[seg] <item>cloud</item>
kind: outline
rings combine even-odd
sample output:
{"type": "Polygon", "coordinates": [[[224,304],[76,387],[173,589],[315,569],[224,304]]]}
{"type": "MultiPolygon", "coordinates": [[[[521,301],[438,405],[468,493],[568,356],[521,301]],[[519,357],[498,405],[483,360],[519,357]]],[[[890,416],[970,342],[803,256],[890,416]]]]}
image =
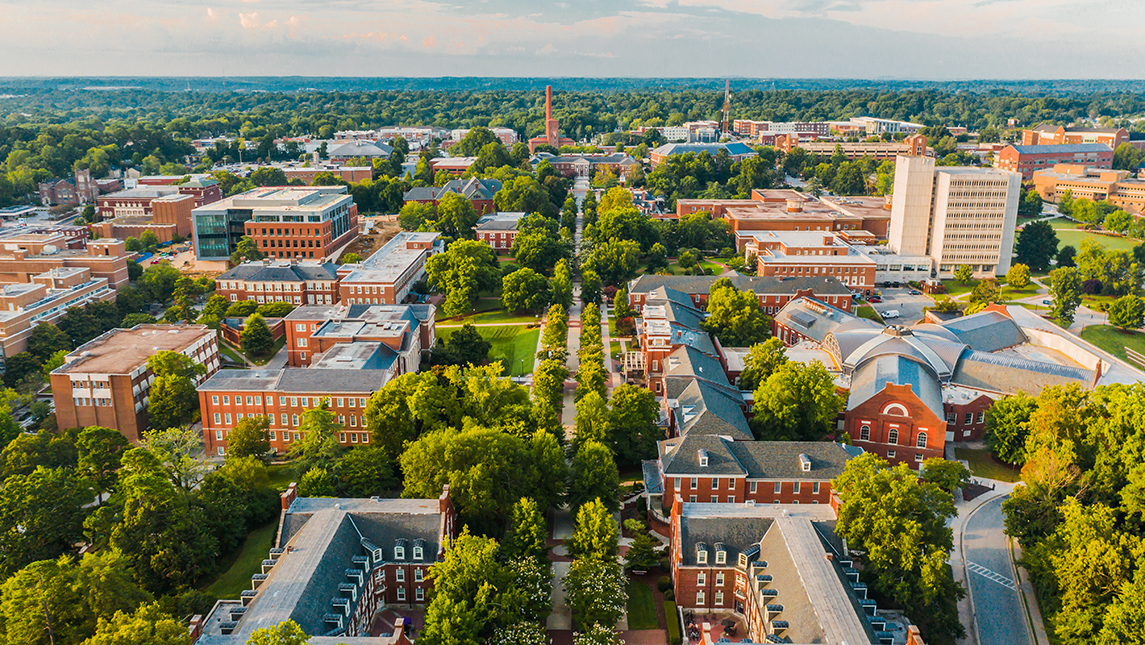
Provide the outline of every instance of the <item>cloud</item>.
{"type": "Polygon", "coordinates": [[[428,35],[423,37],[422,44],[422,48],[427,49],[431,49],[437,46],[436,39],[433,35],[428,35]]]}

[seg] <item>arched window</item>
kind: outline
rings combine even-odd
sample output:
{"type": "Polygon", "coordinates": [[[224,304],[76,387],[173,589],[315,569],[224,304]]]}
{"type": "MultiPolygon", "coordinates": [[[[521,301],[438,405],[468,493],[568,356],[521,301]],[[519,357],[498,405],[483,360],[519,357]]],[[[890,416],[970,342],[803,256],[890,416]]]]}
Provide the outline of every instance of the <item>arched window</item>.
{"type": "Polygon", "coordinates": [[[897,445],[898,439],[898,429],[892,428],[888,434],[888,443],[893,445],[897,445]]]}
{"type": "Polygon", "coordinates": [[[860,429],[860,441],[869,441],[870,437],[870,430],[871,430],[869,425],[863,425],[860,429]]]}
{"type": "Polygon", "coordinates": [[[905,406],[899,403],[890,403],[882,411],[883,415],[910,416],[905,406]]]}
{"type": "Polygon", "coordinates": [[[920,432],[917,437],[917,444],[916,444],[918,448],[927,448],[927,434],[924,432],[920,432]]]}

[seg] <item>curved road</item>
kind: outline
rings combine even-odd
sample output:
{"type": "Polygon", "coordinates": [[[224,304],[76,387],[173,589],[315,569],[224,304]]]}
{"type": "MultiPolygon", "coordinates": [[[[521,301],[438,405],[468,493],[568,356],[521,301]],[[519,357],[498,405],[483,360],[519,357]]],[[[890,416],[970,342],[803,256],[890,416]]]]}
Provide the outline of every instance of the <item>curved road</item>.
{"type": "Polygon", "coordinates": [[[966,567],[968,591],[974,608],[975,628],[979,645],[1025,645],[1033,642],[1029,633],[1027,613],[1016,587],[1010,548],[1005,534],[1001,504],[1008,494],[986,502],[969,516],[962,532],[961,549],[966,567]]]}

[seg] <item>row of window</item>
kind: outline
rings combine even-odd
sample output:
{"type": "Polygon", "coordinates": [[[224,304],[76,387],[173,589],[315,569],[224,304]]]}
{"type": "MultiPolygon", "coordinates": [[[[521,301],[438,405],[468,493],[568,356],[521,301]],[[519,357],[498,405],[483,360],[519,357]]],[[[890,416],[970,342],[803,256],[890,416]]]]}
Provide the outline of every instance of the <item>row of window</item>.
{"type": "Polygon", "coordinates": [[[105,398],[73,398],[73,402],[76,407],[86,407],[90,406],[105,407],[111,407],[111,399],[105,398]]]}
{"type": "MultiPolygon", "coordinates": [[[[716,504],[720,503],[720,499],[718,495],[712,495],[710,498],[709,503],[716,504]]],[[[735,496],[733,495],[726,496],[726,503],[731,504],[736,503],[735,496]]],[[[698,503],[699,501],[697,495],[689,495],[689,503],[698,503]]],[[[793,500],[785,503],[798,505],[800,502],[797,500],[793,500]]],[[[786,502],[779,500],[774,500],[770,503],[777,504],[782,504],[786,502]]],[[[811,504],[819,504],[819,500],[813,500],[811,504]]]]}
{"type": "MultiPolygon", "coordinates": [[[[888,433],[886,443],[892,445],[898,445],[899,434],[897,428],[891,428],[888,433]]],[[[926,448],[928,439],[926,431],[918,432],[916,440],[916,447],[921,448],[926,448]]],[[[870,441],[871,426],[867,425],[862,425],[860,429],[860,441],[870,441]]]]}
{"type": "MultiPolygon", "coordinates": [[[[288,397],[291,407],[298,407],[300,400],[302,408],[311,408],[311,399],[316,408],[324,399],[334,408],[356,407],[365,408],[367,404],[367,397],[294,397],[278,396],[278,406],[286,406],[288,397]]],[[[245,405],[262,405],[261,395],[245,395],[245,405]]],[[[235,405],[243,405],[244,401],[242,395],[235,395],[234,400],[235,405]]],[[[222,405],[230,405],[230,395],[221,395],[222,405]]],[[[273,396],[267,395],[265,401],[265,405],[270,406],[274,404],[273,396]]],[[[220,402],[220,395],[212,395],[212,404],[217,406],[220,402]]]]}
{"type": "MultiPolygon", "coordinates": [[[[715,586],[723,586],[725,583],[725,576],[724,572],[717,572],[715,575],[715,586]]],[[[706,585],[706,571],[702,571],[697,574],[696,580],[697,584],[701,586],[706,585]]],[[[717,564],[724,564],[719,560],[718,556],[727,552],[719,551],[721,552],[717,552],[717,564]]],[[[706,552],[700,552],[704,553],[704,557],[706,561],[706,552]]],[[[706,562],[701,562],[699,563],[703,564],[706,562]]]]}
{"type": "MultiPolygon", "coordinates": [[[[299,426],[299,415],[295,414],[289,415],[290,423],[287,423],[288,417],[287,413],[281,413],[281,423],[275,424],[276,416],[272,413],[266,415],[256,414],[250,414],[236,413],[236,422],[240,421],[246,417],[267,417],[271,426],[277,425],[295,427],[299,426]]],[[[353,414],[347,415],[337,414],[338,424],[345,426],[348,418],[350,427],[357,427],[360,419],[362,428],[366,427],[364,415],[360,417],[353,414]]],[[[230,426],[232,419],[231,413],[219,413],[217,412],[213,414],[214,423],[217,425],[223,425],[230,426]]],[[[108,406],[111,400],[107,400],[108,406]]]]}
{"type": "MultiPolygon", "coordinates": [[[[722,590],[720,591],[716,591],[714,595],[714,604],[721,607],[724,603],[724,594],[722,590]]],[[[704,590],[699,590],[696,595],[696,606],[704,606],[706,598],[704,590]]]]}
{"type": "MultiPolygon", "coordinates": [[[[347,437],[352,444],[358,443],[369,444],[369,433],[363,432],[343,432],[338,434],[340,443],[347,443],[347,437]]],[[[301,440],[304,433],[294,432],[289,432],[284,429],[281,433],[283,442],[288,442],[292,440],[297,441],[301,440]]],[[[217,441],[222,441],[230,433],[221,429],[215,429],[215,437],[217,441]]],[[[274,430],[269,430],[269,439],[272,441],[278,441],[278,431],[274,430]]]]}
{"type": "MultiPolygon", "coordinates": [[[[985,419],[985,411],[979,411],[976,415],[972,412],[965,413],[964,416],[963,425],[970,425],[975,423],[980,424],[984,423],[985,419]]],[[[948,424],[957,424],[957,413],[951,412],[947,412],[946,419],[948,424]]]]}
{"type": "MultiPolygon", "coordinates": [[[[731,490],[736,490],[736,482],[735,478],[726,478],[726,489],[731,490]]],[[[750,493],[757,493],[759,481],[750,481],[748,484],[750,493]]],[[[783,481],[774,481],[774,493],[778,494],[782,492],[783,481]]],[[[793,493],[797,494],[801,492],[801,481],[796,481],[792,483],[793,493]]],[[[698,477],[690,477],[690,489],[694,490],[698,488],[698,477]]],[[[682,477],[674,477],[674,489],[681,490],[682,477]]],[[[820,490],[820,481],[812,482],[812,492],[818,494],[820,490]]],[[[712,479],[712,488],[718,490],[720,487],[720,478],[716,477],[712,479]]]]}

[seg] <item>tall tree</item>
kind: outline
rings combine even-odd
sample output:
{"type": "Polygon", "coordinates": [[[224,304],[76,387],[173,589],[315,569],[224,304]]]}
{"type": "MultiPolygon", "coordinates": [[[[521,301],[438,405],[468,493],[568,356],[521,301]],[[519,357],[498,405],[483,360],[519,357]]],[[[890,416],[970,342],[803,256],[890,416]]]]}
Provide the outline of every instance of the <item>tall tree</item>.
{"type": "Polygon", "coordinates": [[[658,441],[665,438],[663,429],[656,424],[660,414],[660,406],[651,390],[627,383],[620,385],[612,392],[608,414],[608,437],[614,453],[624,464],[637,465],[644,459],[654,458],[658,441]]]}
{"type": "Polygon", "coordinates": [[[268,354],[274,347],[274,339],[268,325],[262,315],[256,313],[246,318],[241,336],[241,343],[243,351],[252,356],[260,356],[268,354]]]}
{"type": "Polygon", "coordinates": [[[613,627],[623,613],[627,602],[627,581],[620,565],[613,561],[593,558],[582,558],[574,561],[564,581],[567,602],[582,626],[591,626],[596,625],[607,628],[613,627]]]}
{"type": "Polygon", "coordinates": [[[502,551],[507,560],[522,557],[534,558],[541,561],[547,561],[548,549],[546,542],[548,531],[542,511],[535,500],[529,497],[522,497],[513,507],[511,523],[502,544],[502,551]]]}
{"type": "Polygon", "coordinates": [[[571,307],[573,298],[573,291],[571,279],[571,274],[567,260],[561,259],[555,264],[553,272],[553,277],[551,281],[552,297],[551,299],[554,304],[558,304],[565,308],[566,311],[571,307]]]}
{"type": "Polygon", "coordinates": [[[502,305],[508,311],[521,311],[538,312],[548,305],[550,296],[548,280],[530,268],[522,268],[505,276],[502,281],[502,305]]]}
{"type": "Polygon", "coordinates": [[[741,372],[739,386],[741,390],[754,391],[760,383],[764,382],[778,369],[788,361],[783,342],[777,338],[770,338],[763,342],[752,345],[745,360],[744,370],[741,372]]]}
{"type": "Polygon", "coordinates": [[[1019,465],[1025,463],[1025,448],[1029,430],[1029,420],[1037,408],[1037,401],[1024,392],[1019,392],[1013,396],[1001,398],[987,410],[984,437],[986,445],[997,458],[1006,463],[1019,465]]]}
{"type": "Polygon", "coordinates": [[[1015,259],[1035,271],[1045,271],[1049,266],[1050,260],[1054,258],[1058,250],[1058,241],[1057,234],[1047,221],[1037,221],[1026,224],[1019,233],[1015,248],[1015,259]]]}
{"type": "Polygon", "coordinates": [[[446,299],[442,306],[442,313],[451,316],[466,313],[471,309],[480,292],[495,288],[501,275],[493,249],[483,242],[471,240],[460,240],[452,243],[445,252],[430,256],[426,266],[429,279],[438,291],[446,294],[446,299]]]}
{"type": "Polygon", "coordinates": [[[1126,295],[1111,303],[1108,310],[1108,317],[1110,325],[1126,330],[1139,329],[1145,321],[1145,302],[1137,295],[1126,295]]]}
{"type": "Polygon", "coordinates": [[[239,421],[227,436],[227,457],[238,459],[249,457],[264,458],[270,450],[269,427],[269,419],[264,416],[247,416],[239,421]]]}
{"type": "Polygon", "coordinates": [[[615,562],[619,553],[619,532],[617,524],[612,515],[598,499],[594,499],[581,506],[576,515],[574,534],[568,546],[570,554],[575,558],[592,558],[615,562]]]}
{"type": "Polygon", "coordinates": [[[1081,282],[1078,269],[1071,267],[1063,267],[1055,270],[1050,274],[1050,293],[1052,297],[1050,316],[1060,324],[1067,327],[1073,323],[1076,308],[1081,304],[1081,282]]]}
{"type": "Polygon", "coordinates": [[[567,498],[570,507],[576,509],[594,500],[599,500],[608,511],[613,512],[619,509],[620,494],[619,489],[619,473],[611,451],[603,444],[593,441],[588,441],[580,446],[572,462],[567,498]]]}
{"type": "Polygon", "coordinates": [[[835,420],[846,400],[836,392],[833,378],[821,363],[788,362],[783,364],[769,377],[758,386],[754,395],[756,415],[754,422],[762,438],[794,440],[818,440],[832,431],[835,420]]]}
{"type": "Polygon", "coordinates": [[[151,427],[160,429],[178,426],[190,418],[193,410],[197,409],[198,399],[194,380],[206,372],[205,366],[194,362],[188,357],[177,352],[161,351],[148,358],[148,366],[155,376],[149,395],[148,413],[151,427]]]}
{"type": "Polygon", "coordinates": [[[711,287],[707,309],[709,315],[703,322],[704,329],[717,337],[724,346],[744,347],[763,342],[770,336],[770,320],[762,311],[757,297],[752,291],[741,291],[734,286],[730,279],[717,280],[711,287]]]}

